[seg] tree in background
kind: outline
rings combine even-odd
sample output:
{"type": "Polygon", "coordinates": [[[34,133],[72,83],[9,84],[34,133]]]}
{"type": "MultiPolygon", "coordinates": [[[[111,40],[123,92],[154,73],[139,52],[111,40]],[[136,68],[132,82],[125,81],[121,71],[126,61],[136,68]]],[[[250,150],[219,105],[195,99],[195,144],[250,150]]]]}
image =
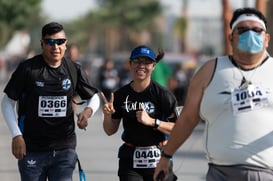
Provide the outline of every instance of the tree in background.
{"type": "Polygon", "coordinates": [[[256,5],[255,5],[257,9],[259,9],[265,16],[266,14],[266,1],[268,0],[256,0],[256,5]]]}
{"type": "Polygon", "coordinates": [[[30,30],[35,30],[36,26],[41,24],[41,4],[42,0],[25,0],[21,1],[15,0],[0,0],[0,47],[3,47],[12,36],[15,31],[24,29],[26,28],[30,30]]]}
{"type": "Polygon", "coordinates": [[[183,1],[182,16],[177,18],[175,22],[174,28],[174,32],[177,37],[178,37],[180,46],[180,52],[183,53],[187,51],[186,42],[186,37],[188,21],[188,0],[183,0],[183,1]]]}
{"type": "MultiPolygon", "coordinates": [[[[273,20],[273,2],[272,0],[268,0],[267,3],[267,7],[266,5],[267,9],[266,11],[267,13],[267,20],[268,24],[267,22],[268,27],[267,30],[270,34],[271,36],[271,40],[273,36],[273,22],[272,24],[273,20]]],[[[273,55],[273,41],[270,41],[269,44],[268,49],[267,49],[269,53],[269,54],[273,55]]]]}
{"type": "Polygon", "coordinates": [[[185,43],[186,39],[187,22],[187,18],[186,16],[182,16],[182,17],[177,18],[176,23],[175,21],[174,31],[178,37],[180,46],[180,52],[183,53],[187,51],[186,42],[185,43]]]}
{"type": "MultiPolygon", "coordinates": [[[[160,2],[157,0],[140,0],[136,1],[120,0],[97,0],[98,9],[94,10],[88,14],[81,20],[76,22],[76,24],[71,24],[71,26],[77,27],[74,25],[78,24],[77,28],[71,28],[71,33],[73,30],[75,34],[80,31],[85,32],[88,37],[83,38],[84,34],[80,37],[82,41],[88,41],[87,43],[95,48],[98,47],[97,51],[106,56],[111,58],[111,53],[117,50],[123,51],[127,51],[133,48],[136,44],[140,44],[143,37],[154,37],[158,36],[158,29],[155,20],[160,14],[161,16],[162,8],[160,2]],[[145,36],[147,32],[148,36],[145,36]]],[[[150,44],[154,43],[148,40],[157,40],[160,38],[151,38],[146,41],[150,44]]],[[[157,46],[159,44],[157,41],[157,46]]]]}
{"type": "Polygon", "coordinates": [[[232,11],[231,9],[229,0],[222,0],[222,10],[223,8],[222,14],[223,22],[224,38],[224,53],[226,54],[230,54],[232,53],[231,47],[228,37],[229,33],[230,35],[230,30],[229,23],[231,19],[232,15],[232,11]]]}

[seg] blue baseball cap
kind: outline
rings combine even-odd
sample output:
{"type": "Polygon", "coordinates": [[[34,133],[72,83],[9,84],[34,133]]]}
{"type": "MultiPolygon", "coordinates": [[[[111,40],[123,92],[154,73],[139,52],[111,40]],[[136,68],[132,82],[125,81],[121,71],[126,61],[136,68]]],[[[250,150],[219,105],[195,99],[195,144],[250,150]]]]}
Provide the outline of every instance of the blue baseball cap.
{"type": "Polygon", "coordinates": [[[139,46],[133,49],[131,53],[130,59],[132,60],[140,57],[147,57],[156,62],[156,56],[154,52],[151,48],[150,48],[146,46],[143,45],[139,46]]]}

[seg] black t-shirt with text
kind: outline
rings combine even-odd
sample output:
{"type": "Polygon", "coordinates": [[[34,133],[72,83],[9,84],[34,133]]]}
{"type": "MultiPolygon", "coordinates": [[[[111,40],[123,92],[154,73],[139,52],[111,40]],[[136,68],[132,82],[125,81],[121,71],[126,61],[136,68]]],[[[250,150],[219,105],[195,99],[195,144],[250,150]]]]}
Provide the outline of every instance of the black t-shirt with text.
{"type": "MultiPolygon", "coordinates": [[[[150,117],[159,119],[163,121],[171,121],[166,118],[175,117],[175,109],[177,105],[176,99],[173,94],[168,91],[167,89],[152,81],[151,83],[144,91],[139,93],[134,91],[129,84],[121,88],[114,93],[114,107],[116,112],[112,116],[113,119],[122,119],[124,130],[122,136],[122,140],[126,143],[131,144],[135,146],[146,146],[157,145],[161,142],[167,139],[166,135],[150,126],[144,125],[138,122],[136,116],[136,112],[142,108],[148,113],[150,117]]],[[[176,118],[170,120],[175,122],[176,118]]]]}
{"type": "MultiPolygon", "coordinates": [[[[76,148],[76,142],[74,114],[72,107],[72,99],[75,94],[72,84],[72,80],[67,66],[63,60],[59,67],[55,68],[49,66],[44,60],[42,55],[38,55],[30,59],[21,62],[13,74],[4,90],[8,97],[16,101],[23,100],[23,111],[19,112],[18,124],[25,140],[28,151],[39,151],[56,150],[68,148],[76,148]]],[[[83,99],[88,99],[98,92],[97,88],[92,87],[86,75],[79,64],[75,63],[77,74],[76,93],[83,99]]]]}

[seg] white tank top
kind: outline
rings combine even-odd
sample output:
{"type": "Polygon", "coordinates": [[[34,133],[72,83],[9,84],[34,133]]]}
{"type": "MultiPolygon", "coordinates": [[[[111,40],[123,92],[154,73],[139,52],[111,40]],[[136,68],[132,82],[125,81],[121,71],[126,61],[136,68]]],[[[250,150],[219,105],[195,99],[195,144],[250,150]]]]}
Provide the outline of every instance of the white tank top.
{"type": "Polygon", "coordinates": [[[241,70],[234,65],[227,55],[218,58],[214,74],[209,85],[204,92],[200,108],[200,115],[206,122],[206,126],[204,143],[208,159],[210,163],[222,165],[229,165],[242,164],[253,165],[273,169],[273,58],[269,58],[261,65],[254,69],[246,71],[241,70]],[[248,89],[239,89],[244,74],[244,77],[253,84],[248,89]]]}

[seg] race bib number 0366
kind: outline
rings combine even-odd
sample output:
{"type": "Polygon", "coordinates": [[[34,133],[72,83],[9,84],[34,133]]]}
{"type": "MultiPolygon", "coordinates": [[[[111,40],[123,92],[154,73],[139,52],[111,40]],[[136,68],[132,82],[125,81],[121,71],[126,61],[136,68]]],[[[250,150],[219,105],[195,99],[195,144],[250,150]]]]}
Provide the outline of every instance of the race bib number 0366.
{"type": "Polygon", "coordinates": [[[67,96],[40,96],[39,98],[39,102],[38,113],[39,117],[64,117],[66,116],[67,106],[67,96]]]}

